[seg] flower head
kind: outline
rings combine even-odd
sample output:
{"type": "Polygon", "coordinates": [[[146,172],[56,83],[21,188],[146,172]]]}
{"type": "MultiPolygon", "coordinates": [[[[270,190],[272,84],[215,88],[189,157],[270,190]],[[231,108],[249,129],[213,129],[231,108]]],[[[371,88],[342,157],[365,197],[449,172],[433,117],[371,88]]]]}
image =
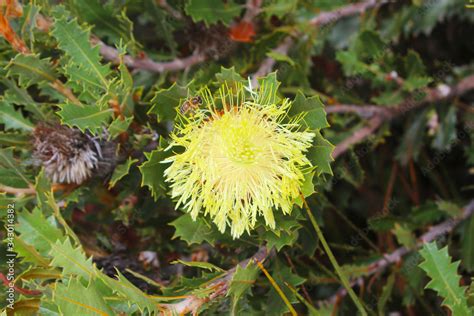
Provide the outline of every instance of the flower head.
{"type": "Polygon", "coordinates": [[[115,161],[115,144],[102,140],[97,140],[91,136],[80,131],[80,130],[57,124],[39,124],[35,129],[33,133],[33,155],[37,164],[43,166],[46,174],[54,183],[68,183],[81,184],[93,175],[102,176],[109,172],[113,169],[115,161]]]}
{"type": "Polygon", "coordinates": [[[215,99],[206,88],[203,93],[203,101],[207,108],[198,110],[190,117],[180,116],[181,122],[172,135],[171,148],[182,148],[164,162],[172,162],[165,172],[166,181],[171,182],[172,198],[179,198],[176,207],[182,206],[195,219],[202,212],[209,215],[222,233],[230,225],[232,237],[236,238],[254,227],[258,216],[263,216],[267,226],[275,227],[273,210],[280,210],[286,214],[290,213],[295,199],[299,196],[304,174],[311,169],[311,164],[304,153],[311,145],[314,134],[301,130],[300,123],[302,116],[289,120],[287,113],[291,104],[287,99],[277,102],[273,91],[262,87],[256,92],[237,84],[231,89],[226,86],[221,87],[215,99]]]}

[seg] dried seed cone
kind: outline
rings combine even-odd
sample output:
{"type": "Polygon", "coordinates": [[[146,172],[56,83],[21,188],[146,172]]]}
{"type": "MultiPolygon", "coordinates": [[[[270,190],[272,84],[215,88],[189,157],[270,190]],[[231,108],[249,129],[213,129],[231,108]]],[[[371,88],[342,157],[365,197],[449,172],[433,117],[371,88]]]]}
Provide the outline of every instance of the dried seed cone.
{"type": "Polygon", "coordinates": [[[208,90],[202,98],[209,108],[205,110],[201,109],[192,118],[184,117],[172,136],[171,148],[179,147],[181,149],[165,161],[172,163],[165,172],[166,181],[171,182],[171,196],[178,199],[176,207],[181,205],[194,219],[202,213],[208,214],[223,233],[229,225],[233,237],[237,238],[255,227],[258,216],[262,216],[269,227],[275,228],[273,211],[279,209],[286,214],[291,212],[294,200],[298,197],[305,173],[311,170],[311,163],[305,156],[305,152],[311,145],[314,134],[300,129],[301,116],[285,123],[290,103],[287,99],[276,105],[272,96],[263,87],[258,93],[251,92],[251,101],[245,101],[245,87],[240,86],[235,89],[221,88],[217,102],[222,104],[223,110],[218,110],[208,90]]]}
{"type": "Polygon", "coordinates": [[[33,156],[36,164],[44,167],[45,174],[55,183],[81,184],[93,175],[99,175],[112,171],[115,164],[115,146],[110,142],[94,140],[91,136],[83,133],[80,130],[57,124],[39,124],[35,129],[33,133],[33,156]]]}

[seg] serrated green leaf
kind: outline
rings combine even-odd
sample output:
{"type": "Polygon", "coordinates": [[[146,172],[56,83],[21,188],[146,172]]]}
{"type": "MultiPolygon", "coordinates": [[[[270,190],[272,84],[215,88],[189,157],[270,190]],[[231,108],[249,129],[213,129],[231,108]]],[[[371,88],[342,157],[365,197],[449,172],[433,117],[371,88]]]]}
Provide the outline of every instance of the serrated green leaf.
{"type": "Polygon", "coordinates": [[[278,81],[276,72],[273,72],[264,77],[258,78],[258,82],[260,87],[258,93],[258,98],[257,103],[262,105],[271,104],[276,104],[282,99],[277,95],[278,89],[281,84],[282,83],[278,81]]]}
{"type": "Polygon", "coordinates": [[[148,114],[153,114],[157,115],[158,121],[169,120],[173,120],[176,115],[176,109],[187,96],[188,92],[186,87],[179,86],[175,82],[170,88],[157,91],[154,97],[151,101],[153,105],[148,112],[148,114]]]}
{"type": "Polygon", "coordinates": [[[333,173],[330,165],[333,160],[332,155],[333,149],[334,151],[334,146],[330,142],[323,138],[319,131],[317,131],[313,142],[313,146],[308,150],[307,156],[314,166],[316,166],[317,175],[320,176],[323,172],[328,174],[333,175],[333,173]]]}
{"type": "Polygon", "coordinates": [[[272,248],[274,247],[277,251],[279,251],[285,246],[291,246],[295,243],[298,238],[298,230],[293,230],[295,231],[291,232],[282,231],[277,234],[275,232],[271,231],[267,231],[262,235],[263,239],[267,242],[267,247],[271,249],[272,248]]]}
{"type": "MultiPolygon", "coordinates": [[[[288,284],[294,288],[303,283],[304,283],[305,279],[292,272],[290,268],[280,263],[280,261],[276,261],[273,271],[272,276],[277,284],[278,284],[291,304],[298,302],[295,294],[285,285],[288,284]]],[[[268,295],[266,307],[266,315],[281,315],[288,312],[288,308],[274,288],[272,287],[268,295]]]]}
{"type": "Polygon", "coordinates": [[[227,68],[221,66],[220,72],[215,75],[217,80],[220,84],[227,82],[227,84],[231,86],[230,84],[233,83],[245,83],[246,81],[240,74],[235,71],[235,67],[227,68]]]}
{"type": "Polygon", "coordinates": [[[67,237],[64,241],[58,240],[51,245],[50,255],[52,256],[51,266],[62,268],[65,275],[70,275],[82,277],[87,282],[97,275],[98,272],[92,262],[92,257],[87,259],[80,246],[75,248],[71,243],[70,239],[67,237]]]}
{"type": "Polygon", "coordinates": [[[118,43],[121,39],[125,41],[126,44],[133,44],[134,40],[132,31],[133,25],[130,20],[126,17],[125,13],[121,14],[117,14],[117,9],[110,4],[104,4],[97,0],[68,0],[67,3],[70,10],[83,21],[94,26],[93,32],[101,37],[108,37],[111,43],[118,43]]]}
{"type": "Polygon", "coordinates": [[[227,295],[232,297],[232,303],[233,308],[234,312],[240,299],[250,290],[252,286],[255,282],[259,274],[260,270],[256,264],[252,260],[244,267],[238,264],[230,282],[229,289],[227,295]]]}
{"type": "Polygon", "coordinates": [[[14,146],[18,148],[28,146],[31,142],[30,137],[26,135],[14,132],[0,132],[0,144],[4,145],[5,146],[14,146]]]}
{"type": "Polygon", "coordinates": [[[459,286],[460,276],[457,272],[460,262],[451,262],[451,257],[449,256],[447,247],[440,249],[437,248],[436,242],[431,242],[433,243],[425,244],[419,252],[425,260],[418,266],[423,269],[432,280],[425,287],[435,291],[444,299],[442,304],[447,307],[452,311],[454,316],[463,315],[471,315],[473,311],[467,306],[466,292],[466,287],[459,286]]]}
{"type": "Polygon", "coordinates": [[[167,164],[161,162],[169,155],[161,149],[157,149],[149,153],[145,153],[146,160],[139,168],[142,175],[142,181],[141,186],[147,186],[155,200],[159,197],[165,195],[166,185],[164,177],[164,172],[167,167],[167,164]]]}
{"type": "Polygon", "coordinates": [[[14,158],[13,153],[13,148],[0,148],[0,166],[4,168],[0,168],[0,183],[7,185],[22,188],[26,188],[31,185],[30,176],[25,172],[24,167],[14,158]]]}
{"type": "Polygon", "coordinates": [[[26,110],[30,112],[37,118],[41,120],[46,120],[46,116],[41,108],[39,103],[35,102],[26,89],[18,87],[16,83],[12,80],[6,79],[6,78],[1,82],[9,89],[5,91],[3,99],[8,103],[24,106],[26,110]]]}
{"type": "Polygon", "coordinates": [[[194,222],[190,214],[184,214],[169,224],[175,227],[175,232],[173,238],[179,238],[184,241],[191,245],[195,243],[200,244],[205,241],[212,244],[216,241],[216,235],[212,228],[210,224],[200,217],[196,218],[194,222]]]}
{"type": "Polygon", "coordinates": [[[326,113],[323,104],[318,96],[307,98],[300,92],[298,92],[292,104],[289,114],[294,116],[300,113],[307,113],[304,117],[304,121],[310,129],[321,129],[329,127],[329,124],[326,118],[326,113]]]}
{"type": "Polygon", "coordinates": [[[57,227],[54,219],[50,220],[47,220],[38,208],[34,208],[31,213],[27,211],[20,212],[18,216],[18,224],[16,227],[17,232],[19,232],[21,238],[26,244],[33,245],[41,255],[46,257],[51,249],[51,245],[66,238],[59,228],[57,227]]]}
{"type": "Polygon", "coordinates": [[[139,159],[134,159],[131,157],[129,157],[126,162],[116,167],[110,181],[109,182],[109,188],[110,188],[114,187],[119,180],[126,176],[129,172],[130,166],[139,161],[137,160],[139,159]]]}
{"type": "Polygon", "coordinates": [[[346,75],[351,76],[356,74],[360,74],[365,72],[367,68],[366,69],[366,64],[360,61],[356,53],[352,51],[340,51],[336,53],[336,60],[340,62],[342,64],[344,72],[346,75]]]}
{"type": "Polygon", "coordinates": [[[158,303],[130,282],[120,271],[116,270],[117,274],[117,280],[104,275],[101,276],[101,280],[114,292],[121,297],[125,299],[125,303],[129,305],[136,304],[142,314],[147,312],[153,313],[157,313],[158,309],[158,303]]]}
{"type": "Polygon", "coordinates": [[[111,140],[127,130],[133,120],[133,116],[123,119],[119,117],[118,117],[111,122],[108,128],[109,136],[111,140]]]}
{"type": "Polygon", "coordinates": [[[50,64],[50,61],[47,59],[41,59],[36,55],[32,55],[18,54],[11,60],[7,66],[8,71],[7,75],[10,77],[17,77],[20,85],[25,88],[31,86],[31,85],[40,83],[44,81],[50,82],[54,82],[57,78],[57,74],[50,64]]]}
{"type": "Polygon", "coordinates": [[[102,109],[99,105],[93,105],[81,106],[70,103],[66,103],[64,104],[60,104],[58,105],[60,109],[57,113],[61,118],[62,123],[71,127],[76,127],[83,131],[89,130],[94,133],[101,130],[102,126],[112,118],[113,110],[109,108],[102,109]]]}
{"type": "Polygon", "coordinates": [[[241,6],[237,5],[233,1],[211,0],[188,0],[185,9],[186,13],[192,18],[194,22],[198,22],[202,21],[208,26],[216,23],[220,21],[227,25],[229,25],[235,17],[239,16],[241,10],[241,6]]]}
{"type": "Polygon", "coordinates": [[[49,259],[47,259],[36,250],[32,245],[28,244],[21,238],[15,235],[15,252],[17,252],[18,256],[22,258],[22,262],[27,262],[35,264],[37,266],[48,267],[50,262],[49,259]]]}
{"type": "Polygon", "coordinates": [[[4,124],[7,130],[12,129],[16,129],[23,130],[29,132],[33,130],[34,126],[29,119],[25,118],[20,111],[16,111],[13,105],[6,102],[0,99],[0,123],[4,124]]]}
{"type": "Polygon", "coordinates": [[[105,301],[102,294],[97,289],[92,281],[86,288],[76,277],[69,280],[67,285],[63,283],[56,283],[53,293],[53,301],[58,307],[61,315],[74,315],[95,316],[100,315],[102,316],[115,314],[105,301]]]}
{"type": "Polygon", "coordinates": [[[38,208],[42,210],[42,213],[50,215],[53,213],[53,209],[50,204],[48,200],[48,195],[51,191],[51,184],[49,180],[46,176],[43,168],[36,178],[35,184],[36,198],[38,208]]]}
{"type": "Polygon", "coordinates": [[[367,30],[359,34],[354,44],[354,50],[359,58],[360,59],[377,59],[381,56],[383,51],[385,47],[385,44],[378,34],[372,31],[367,30]]]}
{"type": "Polygon", "coordinates": [[[68,21],[66,16],[63,15],[54,19],[53,28],[51,32],[58,42],[59,48],[64,51],[71,61],[79,67],[93,79],[105,87],[108,87],[109,83],[107,78],[110,73],[110,70],[108,66],[101,64],[101,60],[98,46],[91,47],[89,39],[90,35],[89,29],[82,28],[75,19],[68,21]]]}

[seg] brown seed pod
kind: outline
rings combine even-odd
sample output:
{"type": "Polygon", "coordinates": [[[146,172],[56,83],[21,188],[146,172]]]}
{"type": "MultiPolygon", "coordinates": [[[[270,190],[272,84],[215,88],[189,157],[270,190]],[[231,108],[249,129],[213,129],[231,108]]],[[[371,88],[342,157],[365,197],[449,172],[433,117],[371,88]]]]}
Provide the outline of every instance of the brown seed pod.
{"type": "Polygon", "coordinates": [[[111,142],[96,139],[89,135],[81,132],[80,130],[57,124],[48,124],[42,123],[37,126],[33,133],[33,156],[36,164],[44,167],[46,175],[55,183],[69,183],[80,184],[93,176],[103,176],[111,171],[115,166],[116,161],[115,154],[115,144],[111,142]]]}

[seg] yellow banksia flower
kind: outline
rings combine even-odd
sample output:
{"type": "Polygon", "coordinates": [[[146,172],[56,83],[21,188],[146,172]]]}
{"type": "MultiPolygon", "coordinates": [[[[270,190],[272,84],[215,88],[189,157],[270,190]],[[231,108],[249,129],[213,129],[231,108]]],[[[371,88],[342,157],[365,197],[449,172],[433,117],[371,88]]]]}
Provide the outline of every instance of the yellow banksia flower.
{"type": "Polygon", "coordinates": [[[267,226],[275,229],[274,210],[280,210],[285,214],[290,214],[295,199],[299,197],[304,175],[313,169],[305,153],[311,145],[314,134],[303,130],[300,125],[303,115],[290,119],[287,115],[292,103],[287,99],[276,101],[275,92],[262,86],[257,92],[240,84],[236,84],[231,88],[223,85],[214,98],[208,89],[204,89],[202,93],[203,106],[190,115],[179,115],[180,122],[171,136],[172,140],[170,147],[176,150],[171,157],[164,161],[172,164],[164,172],[167,183],[171,181],[171,196],[178,199],[176,207],[182,206],[195,219],[200,214],[209,215],[222,233],[229,225],[232,235],[235,239],[255,227],[258,215],[263,217],[267,226]]]}

